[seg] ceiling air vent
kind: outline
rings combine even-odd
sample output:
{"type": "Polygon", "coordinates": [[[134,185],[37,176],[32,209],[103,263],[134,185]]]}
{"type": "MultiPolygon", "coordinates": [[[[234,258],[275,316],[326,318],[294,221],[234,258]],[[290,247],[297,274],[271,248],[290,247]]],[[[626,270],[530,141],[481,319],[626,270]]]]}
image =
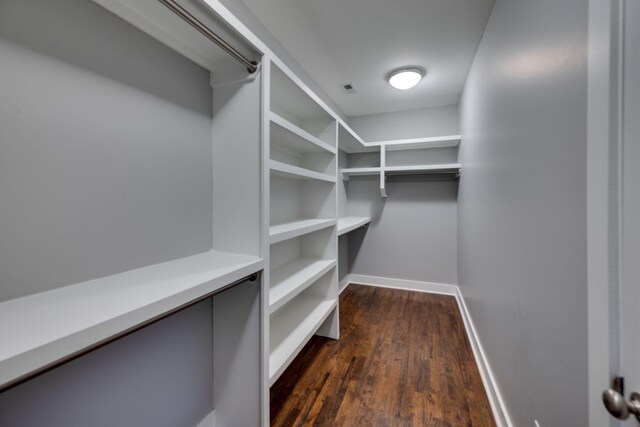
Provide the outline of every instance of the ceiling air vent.
{"type": "Polygon", "coordinates": [[[345,83],[347,84],[343,84],[342,86],[344,90],[347,94],[354,94],[357,92],[351,83],[345,83]]]}

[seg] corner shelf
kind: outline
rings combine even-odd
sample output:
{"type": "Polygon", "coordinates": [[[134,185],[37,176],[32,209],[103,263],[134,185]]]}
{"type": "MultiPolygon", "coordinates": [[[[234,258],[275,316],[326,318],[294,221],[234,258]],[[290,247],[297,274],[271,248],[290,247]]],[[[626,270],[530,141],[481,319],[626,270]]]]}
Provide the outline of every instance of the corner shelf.
{"type": "Polygon", "coordinates": [[[440,164],[420,165],[398,166],[385,166],[385,173],[388,175],[415,174],[426,174],[449,173],[456,174],[460,172],[461,164],[457,163],[450,164],[440,164]]]}
{"type": "Polygon", "coordinates": [[[271,139],[278,142],[279,145],[285,146],[295,151],[306,152],[328,152],[332,154],[336,154],[337,150],[325,142],[292,123],[274,112],[269,112],[269,118],[272,124],[271,129],[272,134],[271,139]]]}
{"type": "Polygon", "coordinates": [[[271,272],[271,287],[269,293],[269,313],[273,314],[322,276],[336,266],[336,259],[327,259],[300,258],[289,262],[271,272]]]}
{"type": "Polygon", "coordinates": [[[272,386],[293,359],[294,359],[318,328],[327,318],[331,312],[337,305],[337,299],[325,299],[312,295],[300,294],[276,314],[271,320],[269,368],[269,382],[272,386]]]}
{"type": "Polygon", "coordinates": [[[371,176],[378,175],[381,171],[381,167],[364,167],[360,168],[344,168],[340,170],[343,180],[348,180],[350,176],[371,176]]]}
{"type": "Polygon", "coordinates": [[[337,230],[338,228],[338,236],[342,235],[361,227],[365,226],[371,222],[371,217],[343,217],[338,219],[337,224],[338,222],[337,230]]]}
{"type": "Polygon", "coordinates": [[[0,303],[0,324],[9,326],[0,329],[0,387],[17,381],[21,378],[86,349],[153,318],[208,294],[222,289],[229,284],[263,269],[263,262],[259,257],[214,251],[204,253],[141,268],[0,303]]]}
{"type": "Polygon", "coordinates": [[[330,175],[314,171],[274,160],[270,160],[270,168],[271,174],[282,177],[296,179],[317,180],[334,183],[336,182],[336,178],[330,175]]]}
{"type": "Polygon", "coordinates": [[[271,225],[269,231],[269,240],[271,244],[276,243],[299,236],[336,225],[336,219],[298,219],[283,223],[271,225]]]}

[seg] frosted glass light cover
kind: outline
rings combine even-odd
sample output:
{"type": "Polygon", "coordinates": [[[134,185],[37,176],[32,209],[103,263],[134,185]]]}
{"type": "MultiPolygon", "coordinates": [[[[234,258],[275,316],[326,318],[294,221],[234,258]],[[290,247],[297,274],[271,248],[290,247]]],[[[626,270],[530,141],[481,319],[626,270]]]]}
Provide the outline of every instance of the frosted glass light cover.
{"type": "Polygon", "coordinates": [[[389,74],[388,80],[391,85],[396,89],[405,90],[409,89],[415,86],[422,79],[423,75],[422,70],[414,69],[402,69],[393,72],[389,74]]]}

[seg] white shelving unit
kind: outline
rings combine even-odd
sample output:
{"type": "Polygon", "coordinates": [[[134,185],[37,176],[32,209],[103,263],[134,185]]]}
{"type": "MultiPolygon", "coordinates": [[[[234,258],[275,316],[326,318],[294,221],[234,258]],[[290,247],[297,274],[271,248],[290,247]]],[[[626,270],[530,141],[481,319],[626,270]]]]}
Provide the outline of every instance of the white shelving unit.
{"type": "Polygon", "coordinates": [[[270,167],[272,175],[288,178],[297,179],[303,179],[310,180],[312,179],[329,182],[336,182],[336,177],[331,175],[321,173],[310,170],[274,160],[270,160],[270,167]]]}
{"type": "Polygon", "coordinates": [[[19,298],[0,303],[0,324],[13,326],[0,328],[0,385],[4,385],[58,361],[162,314],[221,289],[231,283],[262,269],[262,259],[258,257],[212,251],[188,257],[19,298]]]}
{"type": "MultiPolygon", "coordinates": [[[[24,232],[11,243],[25,252],[13,268],[0,268],[0,390],[18,394],[30,389],[29,400],[16,405],[15,420],[21,420],[19,411],[39,412],[55,393],[58,413],[79,402],[67,402],[73,391],[58,388],[41,392],[57,365],[65,363],[65,384],[80,385],[78,364],[87,352],[134,350],[143,355],[145,349],[136,339],[138,329],[163,318],[153,325],[158,334],[169,334],[167,325],[175,327],[173,314],[204,298],[205,323],[180,323],[175,333],[192,326],[208,336],[209,344],[180,350],[202,363],[189,369],[216,372],[214,377],[201,377],[204,385],[186,377],[182,384],[189,392],[202,385],[212,391],[215,422],[221,425],[257,425],[261,420],[261,401],[267,393],[260,378],[261,323],[259,302],[267,290],[264,283],[241,281],[263,269],[261,224],[262,184],[260,152],[262,113],[259,101],[262,90],[261,69],[250,76],[223,51],[158,1],[95,0],[95,4],[74,3],[74,11],[41,10],[41,1],[26,9],[8,7],[19,27],[47,24],[47,31],[32,33],[33,39],[16,44],[16,50],[28,55],[28,41],[65,44],[64,54],[50,51],[38,72],[49,72],[49,83],[57,88],[55,103],[41,102],[30,126],[45,131],[60,158],[58,168],[71,170],[82,164],[80,178],[50,174],[38,165],[36,156],[29,164],[36,180],[51,183],[55,197],[62,201],[50,211],[36,240],[24,232]],[[81,113],[84,105],[75,94],[82,93],[84,102],[96,101],[95,121],[71,131],[54,119],[61,104],[68,114],[81,113]],[[103,104],[102,89],[119,114],[103,114],[97,104],[103,104]],[[178,137],[164,134],[163,121],[182,131],[178,137]],[[228,187],[230,173],[243,191],[243,198],[228,187]],[[114,169],[126,176],[125,185],[108,174],[114,169]],[[66,272],[77,267],[79,280],[68,280],[66,272]],[[55,29],[67,18],[81,24],[55,29]],[[83,154],[72,150],[75,139],[81,139],[83,154]],[[50,253],[40,249],[51,242],[58,244],[50,253]],[[74,192],[73,180],[89,183],[74,192]],[[116,40],[127,40],[127,46],[119,51],[116,40]],[[107,50],[109,67],[100,68],[107,50]],[[87,206],[100,206],[99,216],[87,206]],[[61,39],[44,39],[50,35],[60,35],[61,39]],[[86,34],[98,34],[87,42],[86,34]],[[137,227],[144,232],[126,232],[137,227]],[[28,281],[30,289],[20,289],[28,281]],[[104,169],[92,168],[98,162],[104,169]]],[[[238,51],[259,62],[263,53],[220,16],[230,16],[195,0],[180,0],[180,4],[206,26],[222,34],[238,51]]],[[[3,98],[3,107],[17,108],[34,98],[37,88],[16,84],[16,96],[3,98]]],[[[26,191],[17,178],[10,189],[35,206],[47,203],[47,194],[26,191]]],[[[135,364],[127,357],[116,368],[144,386],[135,364]]],[[[0,228],[23,230],[28,219],[4,215],[0,228]]],[[[118,378],[92,385],[103,388],[102,399],[119,385],[118,378]]],[[[121,400],[106,402],[103,422],[120,409],[121,400]]],[[[25,125],[16,137],[34,141],[33,149],[39,151],[38,143],[25,125]]],[[[92,372],[104,377],[116,367],[106,361],[92,372]]],[[[152,375],[165,376],[158,364],[151,367],[152,375]]],[[[166,366],[170,356],[161,354],[157,357],[166,366]]],[[[148,418],[168,410],[158,406],[148,418]]],[[[157,390],[159,398],[173,390],[157,390]]],[[[87,394],[87,404],[99,397],[87,394]]],[[[212,426],[212,412],[205,422],[212,426]]],[[[39,67],[32,65],[26,76],[39,67]]],[[[206,414],[185,414],[192,418],[206,414]]]]}
{"type": "Polygon", "coordinates": [[[324,299],[320,297],[301,294],[289,303],[286,310],[281,310],[271,318],[270,339],[269,375],[271,386],[273,384],[304,346],[322,323],[326,321],[332,311],[337,308],[337,297],[324,299]]]}
{"type": "Polygon", "coordinates": [[[351,217],[343,217],[338,219],[338,236],[348,233],[358,228],[365,226],[371,222],[371,217],[351,217]]]}
{"type": "Polygon", "coordinates": [[[344,180],[348,180],[352,176],[372,176],[379,175],[381,171],[381,167],[361,167],[357,168],[341,168],[340,172],[344,180]]]}
{"type": "Polygon", "coordinates": [[[297,258],[276,269],[271,272],[271,287],[269,297],[270,313],[272,314],[283,306],[298,294],[303,291],[330,270],[336,266],[336,259],[297,258]]]}
{"type": "Polygon", "coordinates": [[[270,243],[273,244],[296,237],[329,227],[333,227],[336,223],[336,219],[300,219],[272,225],[269,231],[270,243]]]}
{"type": "Polygon", "coordinates": [[[269,325],[269,354],[268,383],[272,385],[313,335],[318,334],[337,339],[339,335],[337,305],[338,290],[337,277],[337,204],[336,195],[337,173],[337,125],[335,119],[309,95],[306,88],[299,86],[289,72],[271,64],[270,93],[268,120],[269,143],[266,148],[269,160],[269,205],[269,297],[266,321],[269,325]]]}

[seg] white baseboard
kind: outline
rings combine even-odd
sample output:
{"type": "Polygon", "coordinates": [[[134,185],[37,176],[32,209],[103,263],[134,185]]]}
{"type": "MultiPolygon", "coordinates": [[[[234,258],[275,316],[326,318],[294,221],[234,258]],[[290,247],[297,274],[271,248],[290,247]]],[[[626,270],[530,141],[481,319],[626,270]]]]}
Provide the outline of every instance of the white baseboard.
{"type": "Polygon", "coordinates": [[[510,417],[487,358],[467,307],[459,287],[456,286],[456,298],[476,362],[493,412],[496,423],[498,427],[513,427],[510,417]]]}
{"type": "Polygon", "coordinates": [[[346,287],[346,285],[350,283],[389,288],[416,291],[457,296],[457,286],[448,284],[407,280],[354,274],[348,274],[341,282],[341,293],[346,287]]]}
{"type": "Polygon", "coordinates": [[[483,383],[490,404],[493,412],[497,427],[513,427],[510,417],[487,358],[461,292],[457,285],[405,280],[362,275],[348,274],[340,283],[340,294],[350,283],[357,284],[439,294],[450,295],[456,298],[467,334],[483,383]]]}

